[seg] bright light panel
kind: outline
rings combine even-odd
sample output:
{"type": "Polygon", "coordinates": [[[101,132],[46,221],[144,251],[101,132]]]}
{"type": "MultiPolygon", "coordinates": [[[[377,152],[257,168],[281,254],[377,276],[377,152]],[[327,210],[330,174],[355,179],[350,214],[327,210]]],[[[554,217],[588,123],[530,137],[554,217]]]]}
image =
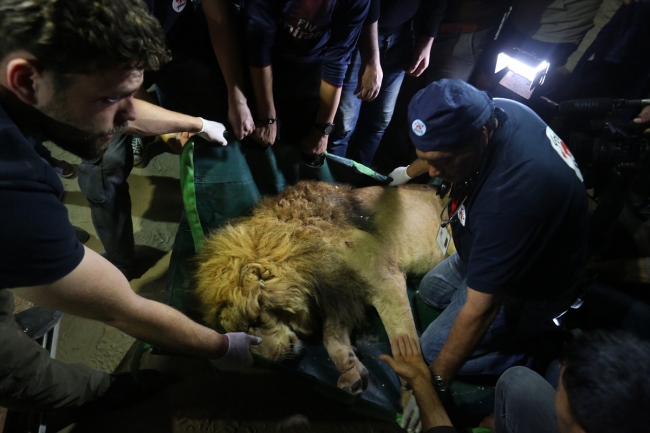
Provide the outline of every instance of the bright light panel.
{"type": "Polygon", "coordinates": [[[549,65],[546,61],[542,61],[536,68],[525,64],[516,59],[511,57],[504,53],[500,53],[497,58],[495,73],[496,73],[507,67],[513,72],[527,79],[532,82],[540,71],[545,70],[549,65]]]}

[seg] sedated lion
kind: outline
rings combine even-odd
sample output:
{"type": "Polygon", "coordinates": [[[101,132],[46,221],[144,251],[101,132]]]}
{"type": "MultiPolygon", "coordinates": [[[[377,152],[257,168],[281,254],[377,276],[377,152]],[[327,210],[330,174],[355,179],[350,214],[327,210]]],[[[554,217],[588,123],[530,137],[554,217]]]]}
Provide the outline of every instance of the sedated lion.
{"type": "Polygon", "coordinates": [[[250,347],[252,351],[272,360],[279,360],[299,353],[302,339],[320,331],[327,351],[340,373],[337,386],[355,395],[367,387],[368,373],[354,353],[350,340],[351,331],[364,320],[369,304],[377,310],[391,340],[400,334],[417,335],[406,291],[405,275],[423,275],[444,258],[436,242],[442,206],[432,187],[417,185],[413,188],[373,187],[354,189],[348,186],[306,180],[290,187],[277,196],[265,198],[254,208],[252,216],[236,219],[211,234],[198,258],[196,291],[205,321],[210,326],[220,325],[228,332],[243,331],[263,338],[262,344],[250,347]]]}

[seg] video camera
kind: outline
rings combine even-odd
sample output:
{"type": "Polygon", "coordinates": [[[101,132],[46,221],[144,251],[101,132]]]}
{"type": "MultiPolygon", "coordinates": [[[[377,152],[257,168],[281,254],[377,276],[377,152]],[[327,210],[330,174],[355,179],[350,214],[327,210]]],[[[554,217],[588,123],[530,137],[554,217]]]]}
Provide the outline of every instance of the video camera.
{"type": "Polygon", "coordinates": [[[618,175],[623,176],[628,173],[633,173],[650,169],[650,135],[643,135],[643,131],[649,125],[641,125],[623,120],[623,110],[629,107],[637,109],[636,114],[646,105],[650,105],[650,99],[636,100],[597,98],[565,101],[559,104],[559,113],[566,119],[571,126],[571,132],[568,145],[583,173],[586,167],[593,166],[597,168],[614,168],[618,175]]]}

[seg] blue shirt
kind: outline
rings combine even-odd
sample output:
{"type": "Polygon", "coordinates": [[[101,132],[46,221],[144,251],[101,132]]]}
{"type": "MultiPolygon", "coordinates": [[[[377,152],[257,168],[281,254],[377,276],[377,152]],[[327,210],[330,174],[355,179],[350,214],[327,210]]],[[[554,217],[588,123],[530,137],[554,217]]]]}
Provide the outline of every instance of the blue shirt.
{"type": "Polygon", "coordinates": [[[35,141],[25,137],[0,104],[0,202],[2,206],[0,213],[0,289],[31,286],[52,283],[68,274],[78,266],[84,255],[84,248],[77,239],[68,218],[68,211],[61,201],[64,189],[60,180],[50,165],[41,158],[35,149],[35,141]]]}
{"type": "Polygon", "coordinates": [[[480,292],[493,294],[500,293],[542,300],[553,300],[567,294],[584,280],[587,255],[587,234],[588,212],[587,196],[580,173],[571,154],[559,138],[532,110],[514,101],[495,98],[495,106],[506,112],[507,120],[501,121],[489,142],[485,159],[479,171],[473,191],[464,204],[464,214],[452,219],[452,230],[455,244],[461,259],[467,263],[467,286],[480,292]]]}
{"type": "Polygon", "coordinates": [[[356,47],[362,26],[369,9],[369,0],[283,0],[279,1],[263,0],[242,0],[241,4],[244,18],[249,65],[253,67],[265,67],[272,64],[272,60],[276,58],[305,63],[322,63],[322,79],[334,86],[342,86],[347,66],[350,62],[351,54],[356,47]]]}

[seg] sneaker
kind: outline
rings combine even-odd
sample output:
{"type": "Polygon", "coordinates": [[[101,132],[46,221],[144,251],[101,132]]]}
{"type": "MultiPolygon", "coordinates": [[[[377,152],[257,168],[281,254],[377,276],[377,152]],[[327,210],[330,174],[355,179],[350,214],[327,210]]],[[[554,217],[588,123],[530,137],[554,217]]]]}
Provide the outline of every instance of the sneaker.
{"type": "Polygon", "coordinates": [[[133,158],[133,162],[134,166],[138,166],[143,163],[144,155],[145,150],[143,142],[141,138],[137,136],[133,136],[132,139],[133,158]]]}
{"type": "Polygon", "coordinates": [[[78,240],[83,244],[84,244],[90,239],[90,235],[88,232],[81,228],[73,225],[73,229],[78,240]]]}
{"type": "Polygon", "coordinates": [[[62,178],[68,179],[73,177],[76,174],[75,167],[68,162],[51,157],[49,161],[48,161],[56,173],[62,178]]]}
{"type": "Polygon", "coordinates": [[[37,305],[14,315],[14,318],[19,327],[32,339],[37,339],[43,336],[59,322],[63,314],[62,312],[45,308],[37,305]]]}

